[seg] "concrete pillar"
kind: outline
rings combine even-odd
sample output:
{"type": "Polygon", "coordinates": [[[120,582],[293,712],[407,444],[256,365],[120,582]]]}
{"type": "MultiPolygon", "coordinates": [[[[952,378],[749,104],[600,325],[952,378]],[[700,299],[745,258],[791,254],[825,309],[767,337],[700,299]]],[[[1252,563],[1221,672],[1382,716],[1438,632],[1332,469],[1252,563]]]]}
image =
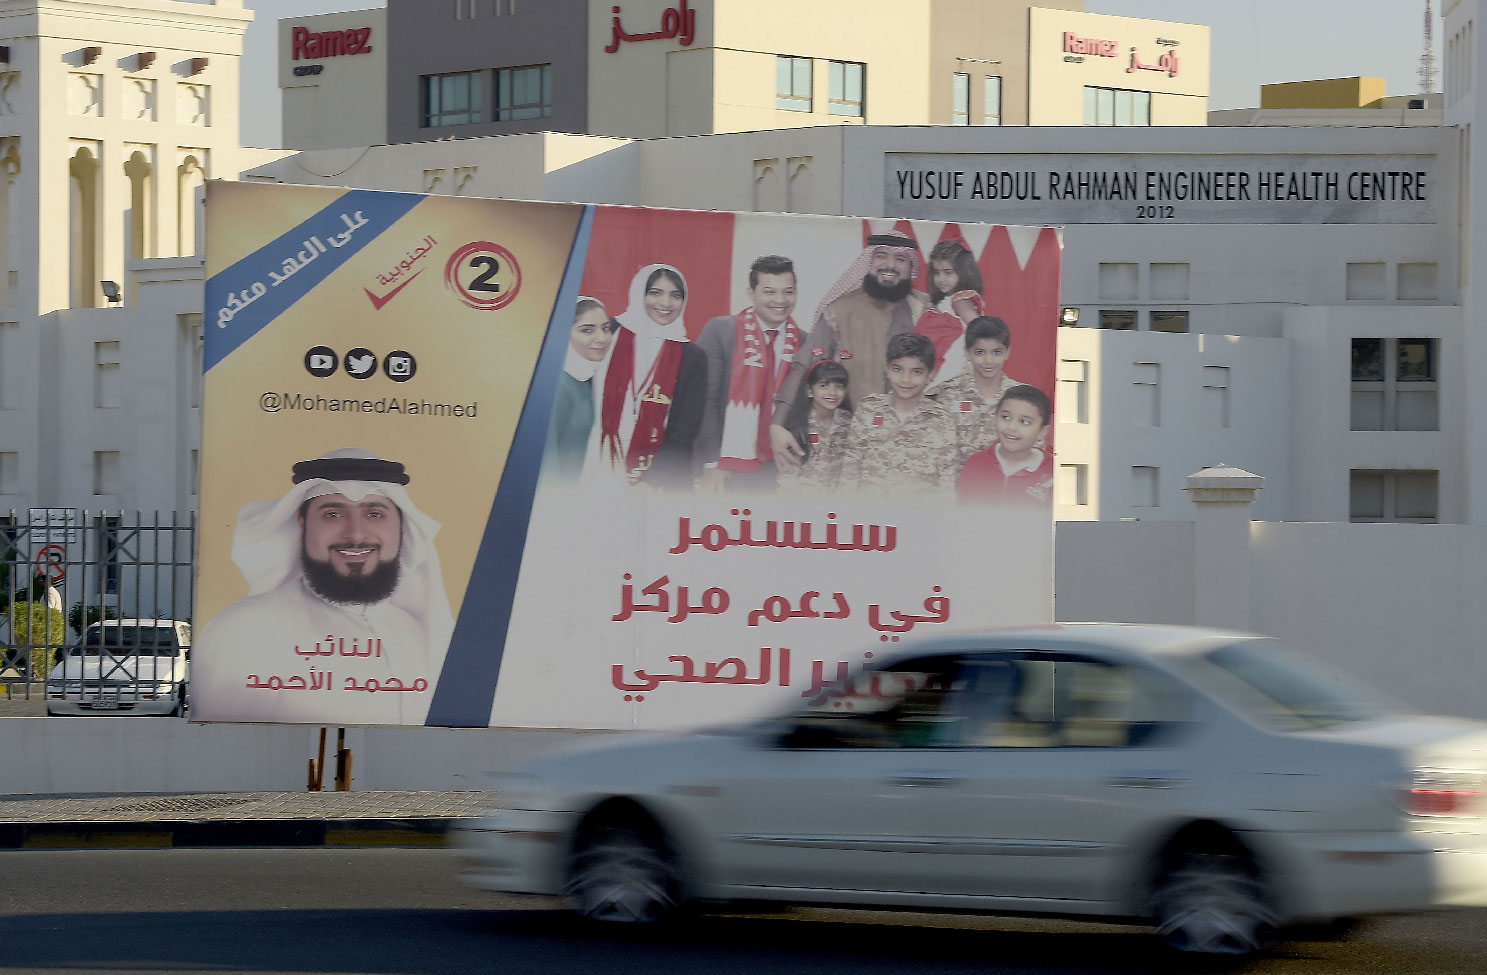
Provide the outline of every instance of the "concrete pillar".
{"type": "Polygon", "coordinates": [[[1195,507],[1194,556],[1194,620],[1197,625],[1246,630],[1254,629],[1251,617],[1250,567],[1250,530],[1252,506],[1265,481],[1263,477],[1233,467],[1216,466],[1185,477],[1184,487],[1195,507]]]}

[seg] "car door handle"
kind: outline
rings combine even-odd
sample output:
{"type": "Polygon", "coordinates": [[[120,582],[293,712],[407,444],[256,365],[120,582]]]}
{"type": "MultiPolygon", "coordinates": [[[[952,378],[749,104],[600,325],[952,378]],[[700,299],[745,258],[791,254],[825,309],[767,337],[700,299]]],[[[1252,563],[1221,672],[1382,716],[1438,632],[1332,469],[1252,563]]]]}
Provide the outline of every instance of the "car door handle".
{"type": "Polygon", "coordinates": [[[1162,770],[1138,770],[1119,773],[1107,780],[1107,784],[1113,787],[1132,788],[1164,789],[1185,786],[1189,780],[1179,772],[1162,770]]]}
{"type": "Polygon", "coordinates": [[[886,780],[892,786],[903,788],[946,788],[956,785],[962,780],[962,776],[958,773],[947,770],[906,770],[889,774],[886,780]]]}

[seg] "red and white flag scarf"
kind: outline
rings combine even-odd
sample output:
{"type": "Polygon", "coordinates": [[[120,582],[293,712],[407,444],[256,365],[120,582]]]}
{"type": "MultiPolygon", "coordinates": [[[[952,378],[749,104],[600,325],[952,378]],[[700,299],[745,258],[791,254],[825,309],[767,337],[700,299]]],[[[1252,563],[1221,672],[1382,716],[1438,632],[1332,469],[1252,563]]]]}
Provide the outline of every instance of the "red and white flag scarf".
{"type": "Polygon", "coordinates": [[[789,372],[794,355],[801,345],[803,337],[792,316],[784,322],[784,343],[775,360],[773,375],[766,376],[768,340],[752,306],[737,315],[731,368],[718,466],[720,470],[746,472],[759,470],[763,462],[774,462],[769,433],[772,399],[789,372]]]}
{"type": "Polygon", "coordinates": [[[682,356],[683,341],[663,341],[651,371],[635,390],[637,420],[628,448],[622,444],[620,434],[621,418],[633,379],[636,337],[632,331],[623,328],[618,330],[604,382],[601,404],[601,454],[611,466],[617,465],[622,455],[627,479],[632,484],[641,480],[664,442],[667,417],[682,356]]]}

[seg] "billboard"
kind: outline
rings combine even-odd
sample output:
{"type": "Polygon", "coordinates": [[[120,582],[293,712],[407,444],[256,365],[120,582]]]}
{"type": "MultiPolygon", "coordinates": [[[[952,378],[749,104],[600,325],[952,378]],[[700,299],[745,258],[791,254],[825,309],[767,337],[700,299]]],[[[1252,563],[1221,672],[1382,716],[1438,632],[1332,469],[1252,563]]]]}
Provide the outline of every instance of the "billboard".
{"type": "Polygon", "coordinates": [[[208,187],[201,520],[192,711],[194,721],[467,727],[658,728],[743,717],[815,695],[839,673],[912,635],[1052,619],[1053,380],[1060,241],[1055,229],[547,204],[219,182],[208,187]]]}

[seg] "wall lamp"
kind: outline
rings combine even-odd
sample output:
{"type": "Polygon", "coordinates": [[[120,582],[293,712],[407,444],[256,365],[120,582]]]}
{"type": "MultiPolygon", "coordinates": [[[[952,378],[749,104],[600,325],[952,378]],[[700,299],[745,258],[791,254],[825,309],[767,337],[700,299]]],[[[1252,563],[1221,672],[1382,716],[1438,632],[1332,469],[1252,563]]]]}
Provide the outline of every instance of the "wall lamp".
{"type": "Polygon", "coordinates": [[[1059,320],[1061,325],[1071,327],[1077,325],[1080,317],[1080,309],[1077,307],[1062,307],[1059,320]]]}
{"type": "Polygon", "coordinates": [[[122,295],[120,286],[117,282],[110,280],[102,280],[100,286],[103,294],[107,301],[112,304],[118,304],[122,303],[122,295]]]}

